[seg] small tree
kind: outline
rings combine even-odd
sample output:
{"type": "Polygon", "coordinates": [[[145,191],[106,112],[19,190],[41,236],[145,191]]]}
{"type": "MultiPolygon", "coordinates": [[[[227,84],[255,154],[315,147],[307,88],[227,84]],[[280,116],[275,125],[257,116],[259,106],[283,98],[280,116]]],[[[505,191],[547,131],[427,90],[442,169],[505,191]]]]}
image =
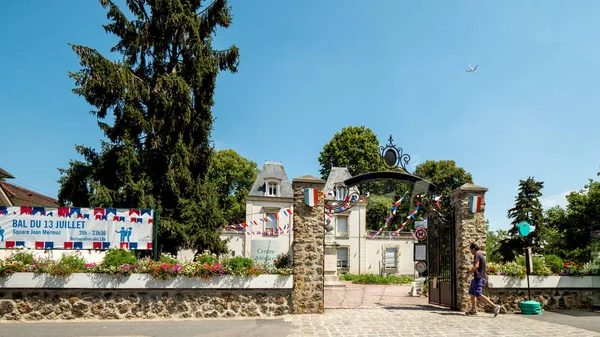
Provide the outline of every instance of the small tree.
{"type": "Polygon", "coordinates": [[[506,260],[511,260],[522,251],[525,247],[532,246],[538,253],[540,250],[540,241],[539,239],[544,231],[543,212],[541,203],[539,199],[542,195],[542,190],[544,183],[536,181],[532,176],[525,180],[520,180],[518,194],[515,198],[515,206],[508,210],[508,218],[512,220],[512,226],[509,230],[510,237],[502,241],[502,252],[506,260]],[[528,221],[530,225],[535,226],[535,230],[526,237],[522,237],[519,233],[519,224],[523,221],[528,221]]]}

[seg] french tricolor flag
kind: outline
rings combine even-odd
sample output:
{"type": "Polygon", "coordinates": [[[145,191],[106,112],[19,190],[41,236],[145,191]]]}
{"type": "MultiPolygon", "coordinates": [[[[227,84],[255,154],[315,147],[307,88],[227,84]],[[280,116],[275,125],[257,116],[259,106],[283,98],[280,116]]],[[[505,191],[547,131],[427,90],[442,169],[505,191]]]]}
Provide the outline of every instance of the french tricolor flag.
{"type": "Polygon", "coordinates": [[[480,195],[478,196],[473,195],[469,197],[469,201],[468,205],[469,209],[472,213],[476,213],[480,211],[483,199],[483,196],[480,195]]]}
{"type": "Polygon", "coordinates": [[[305,188],[304,191],[304,201],[307,206],[312,207],[316,205],[319,199],[319,190],[315,188],[305,188]]]}

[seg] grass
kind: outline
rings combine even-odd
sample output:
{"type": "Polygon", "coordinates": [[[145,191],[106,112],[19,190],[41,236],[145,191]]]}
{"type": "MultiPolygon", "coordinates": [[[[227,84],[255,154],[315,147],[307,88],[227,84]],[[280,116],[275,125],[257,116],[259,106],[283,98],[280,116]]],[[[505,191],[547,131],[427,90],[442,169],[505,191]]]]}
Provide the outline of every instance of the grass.
{"type": "Polygon", "coordinates": [[[340,280],[350,281],[356,284],[409,284],[414,281],[414,278],[410,276],[394,276],[396,275],[383,276],[372,274],[363,274],[359,275],[349,274],[344,274],[339,276],[340,280]]]}

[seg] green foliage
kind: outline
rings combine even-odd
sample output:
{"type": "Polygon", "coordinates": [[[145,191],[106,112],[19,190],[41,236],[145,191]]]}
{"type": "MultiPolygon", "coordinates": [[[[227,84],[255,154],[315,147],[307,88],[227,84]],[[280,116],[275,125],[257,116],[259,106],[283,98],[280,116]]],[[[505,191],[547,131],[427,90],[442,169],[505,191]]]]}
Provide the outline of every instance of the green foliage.
{"type": "Polygon", "coordinates": [[[287,254],[283,253],[279,255],[278,255],[274,262],[275,269],[276,268],[287,268],[291,267],[291,259],[289,255],[287,254]]]}
{"type": "Polygon", "coordinates": [[[486,251],[486,257],[487,261],[494,262],[502,262],[502,255],[500,249],[501,245],[501,241],[507,238],[508,234],[506,230],[499,229],[495,232],[487,230],[486,251]]]}
{"type": "Polygon", "coordinates": [[[252,259],[237,256],[229,259],[227,264],[227,268],[230,272],[231,274],[236,275],[243,275],[251,266],[252,268],[254,264],[252,259]]]}
{"type": "Polygon", "coordinates": [[[131,251],[124,249],[109,249],[106,253],[103,259],[102,264],[103,266],[112,267],[120,267],[124,265],[133,265],[137,263],[137,259],[135,255],[131,251]]]}
{"type": "Polygon", "coordinates": [[[215,255],[207,254],[200,254],[202,255],[198,255],[195,259],[196,262],[200,264],[207,264],[211,265],[217,263],[218,261],[217,257],[215,255]]]}
{"type": "MultiPolygon", "coordinates": [[[[532,259],[533,269],[531,273],[536,275],[545,276],[551,275],[553,274],[552,270],[548,267],[544,257],[533,256],[532,259]]],[[[526,268],[526,259],[524,255],[516,257],[516,263],[522,267],[526,268]]]]}
{"type": "Polygon", "coordinates": [[[414,278],[410,276],[396,276],[394,275],[382,276],[374,274],[362,274],[358,275],[350,274],[343,274],[339,276],[341,280],[351,281],[356,284],[409,284],[414,281],[414,278]]]}
{"type": "Polygon", "coordinates": [[[346,167],[352,176],[368,172],[372,172],[381,170],[383,166],[379,157],[379,148],[380,144],[376,136],[370,128],[363,126],[349,126],[336,133],[333,137],[323,148],[318,160],[321,167],[320,172],[323,179],[327,179],[330,171],[331,167],[346,167]]]}
{"type": "Polygon", "coordinates": [[[390,214],[390,209],[395,201],[392,198],[383,196],[372,195],[367,198],[367,208],[366,212],[367,230],[378,230],[385,222],[384,218],[388,218],[390,214]]]}
{"type": "Polygon", "coordinates": [[[413,174],[434,184],[438,187],[437,193],[441,195],[442,197],[440,201],[443,210],[448,209],[450,200],[449,197],[452,191],[466,183],[473,183],[472,175],[463,168],[456,165],[456,162],[452,160],[428,160],[417,165],[414,170],[413,174]]]}
{"type": "Polygon", "coordinates": [[[167,253],[162,253],[159,258],[159,262],[163,263],[172,264],[178,264],[178,262],[176,258],[172,255],[167,253]]]}
{"type": "Polygon", "coordinates": [[[68,267],[74,270],[80,270],[84,268],[86,264],[86,260],[79,254],[66,254],[62,256],[58,262],[58,265],[68,267]]]}
{"type": "Polygon", "coordinates": [[[545,224],[543,220],[543,212],[541,203],[539,199],[542,195],[541,191],[545,183],[536,181],[532,176],[526,180],[520,180],[519,185],[519,191],[515,199],[514,207],[508,210],[507,214],[508,218],[512,219],[512,226],[509,230],[510,237],[502,241],[503,246],[501,250],[505,261],[514,259],[516,255],[520,254],[525,247],[532,246],[534,252],[542,252],[540,239],[544,234],[545,224]],[[519,233],[518,224],[523,221],[528,221],[530,225],[535,226],[535,231],[533,231],[526,237],[522,237],[519,233]]]}
{"type": "Polygon", "coordinates": [[[562,271],[564,263],[564,262],[559,256],[555,255],[546,255],[545,257],[545,261],[546,265],[554,274],[558,274],[562,271]]]}
{"type": "Polygon", "coordinates": [[[502,275],[514,277],[524,278],[526,275],[526,268],[516,262],[512,261],[504,264],[496,263],[493,262],[487,263],[487,275],[502,275]]]}
{"type": "Polygon", "coordinates": [[[11,260],[18,263],[25,265],[33,265],[36,259],[35,255],[31,251],[27,250],[22,250],[20,249],[11,254],[10,259],[11,260]]]}
{"type": "Polygon", "coordinates": [[[99,151],[85,146],[75,147],[84,160],[72,161],[67,169],[61,169],[59,200],[61,204],[86,207],[157,208],[160,214],[159,242],[161,251],[175,252],[177,248],[192,248],[220,253],[226,251],[226,246],[219,237],[218,230],[224,222],[218,193],[219,181],[208,187],[206,182],[213,152],[210,137],[213,125],[212,106],[217,75],[222,71],[236,72],[239,60],[239,48],[232,46],[225,50],[215,50],[212,45],[213,37],[218,27],[230,27],[232,19],[231,10],[227,0],[213,2],[174,0],[143,2],[127,1],[128,14],[110,0],[100,0],[111,23],[104,25],[106,32],[115,35],[117,42],[112,51],[121,54],[121,60],[113,61],[92,48],[79,45],[70,46],[79,58],[81,70],[68,74],[75,82],[74,93],[84,98],[92,107],[99,126],[106,138],[99,151]]]}
{"type": "Polygon", "coordinates": [[[245,208],[245,199],[249,192],[259,172],[259,170],[256,163],[239,155],[237,152],[231,149],[215,151],[208,172],[207,179],[216,185],[219,198],[219,207],[224,210],[224,216],[226,223],[238,223],[245,222],[246,211],[245,208]]]}

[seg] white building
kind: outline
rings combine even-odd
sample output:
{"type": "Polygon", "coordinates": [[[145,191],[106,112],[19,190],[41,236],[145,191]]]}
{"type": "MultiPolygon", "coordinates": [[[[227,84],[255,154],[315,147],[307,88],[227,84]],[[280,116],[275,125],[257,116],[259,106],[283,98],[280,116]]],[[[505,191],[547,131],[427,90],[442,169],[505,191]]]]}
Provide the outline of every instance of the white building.
{"type": "MultiPolygon", "coordinates": [[[[242,229],[223,231],[220,238],[230,240],[228,246],[232,255],[248,257],[255,259],[273,259],[281,253],[290,254],[293,240],[293,217],[288,214],[288,210],[293,211],[293,190],[282,163],[265,162],[246,200],[246,222],[248,226],[242,229]]],[[[402,233],[391,240],[386,233],[371,239],[367,232],[366,216],[367,204],[363,196],[354,207],[326,218],[331,220],[335,242],[340,245],[337,249],[338,273],[367,274],[383,274],[414,275],[413,246],[416,241],[410,233],[402,233]]],[[[332,167],[323,192],[327,195],[327,199],[334,200],[345,198],[344,190],[337,189],[335,185],[351,177],[346,168],[332,167]]],[[[355,187],[349,193],[359,192],[355,187]]]]}

